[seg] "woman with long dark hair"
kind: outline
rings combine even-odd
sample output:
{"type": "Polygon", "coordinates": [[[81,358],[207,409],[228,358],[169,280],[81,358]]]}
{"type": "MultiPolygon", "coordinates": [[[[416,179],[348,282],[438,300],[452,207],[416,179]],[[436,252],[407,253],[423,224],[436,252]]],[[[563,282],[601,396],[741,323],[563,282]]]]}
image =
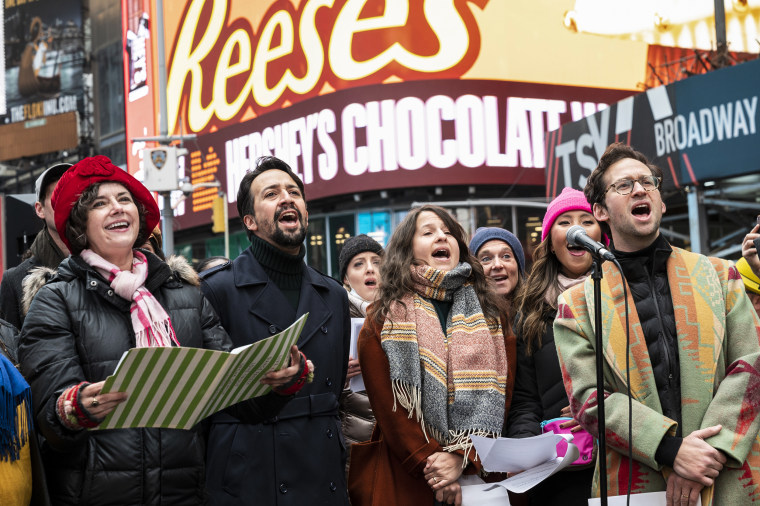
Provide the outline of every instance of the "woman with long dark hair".
{"type": "Polygon", "coordinates": [[[499,436],[504,425],[507,364],[500,318],[505,309],[504,299],[490,289],[482,267],[469,252],[462,227],[446,210],[437,206],[427,205],[412,210],[393,233],[383,259],[379,294],[368,312],[367,320],[359,336],[359,357],[367,391],[377,422],[370,442],[352,446],[352,460],[365,463],[350,470],[349,490],[353,506],[373,504],[398,505],[461,504],[461,490],[458,480],[462,473],[474,473],[482,469],[470,441],[470,435],[499,436]]]}
{"type": "MultiPolygon", "coordinates": [[[[582,225],[590,237],[597,241],[601,240],[602,232],[583,193],[566,187],[548,206],[542,225],[542,241],[534,252],[532,269],[517,299],[517,372],[512,404],[507,427],[507,437],[527,437],[542,434],[541,422],[561,417],[571,417],[568,399],[564,386],[554,341],[553,321],[557,311],[557,297],[563,291],[584,281],[589,274],[592,261],[591,253],[567,243],[566,232],[572,225],[582,225]]],[[[527,492],[532,504],[576,504],[585,506],[590,495],[594,467],[590,464],[582,469],[557,473],[527,492]]],[[[562,423],[564,428],[579,427],[575,419],[562,423]]]]}

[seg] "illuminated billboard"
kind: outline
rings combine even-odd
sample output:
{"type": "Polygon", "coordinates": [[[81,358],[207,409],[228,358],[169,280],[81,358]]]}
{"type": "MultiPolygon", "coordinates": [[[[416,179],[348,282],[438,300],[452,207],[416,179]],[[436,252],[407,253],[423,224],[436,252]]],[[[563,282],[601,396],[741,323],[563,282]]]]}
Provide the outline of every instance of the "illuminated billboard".
{"type": "MultiPolygon", "coordinates": [[[[304,180],[308,199],[372,190],[433,185],[515,184],[542,185],[544,180],[545,131],[596,112],[634,93],[645,75],[647,45],[626,41],[603,41],[570,33],[562,26],[562,15],[573,2],[541,0],[524,5],[484,0],[246,0],[189,0],[164,3],[167,81],[167,119],[170,134],[197,133],[179,167],[195,182],[219,180],[233,203],[240,179],[260,155],[275,155],[287,161],[304,180]],[[592,53],[587,38],[598,41],[592,53]],[[601,71],[597,60],[609,58],[601,71]]],[[[146,62],[145,93],[137,93],[145,108],[133,113],[134,103],[127,103],[128,138],[156,133],[155,63],[146,62]]],[[[155,50],[153,14],[137,0],[123,2],[130,26],[125,26],[125,43],[138,37],[140,10],[145,11],[147,46],[155,50]]],[[[212,190],[196,193],[178,223],[181,228],[209,222],[212,190]]],[[[141,169],[136,142],[128,146],[130,173],[141,169]]],[[[135,94],[137,70],[126,70],[125,95],[135,94]]],[[[133,69],[142,69],[141,63],[129,56],[133,69]]]]}
{"type": "Polygon", "coordinates": [[[142,170],[142,149],[146,147],[146,142],[131,142],[132,139],[156,135],[157,107],[158,96],[155,91],[156,81],[156,47],[154,29],[152,21],[155,17],[155,8],[149,0],[122,0],[123,67],[126,134],[128,140],[126,148],[129,171],[134,174],[142,170]]]}
{"type": "MultiPolygon", "coordinates": [[[[6,110],[0,121],[7,123],[35,120],[51,116],[72,112],[84,113],[83,92],[83,72],[84,52],[82,27],[81,2],[76,0],[38,0],[32,1],[4,0],[4,22],[5,88],[4,93],[6,110]]],[[[40,152],[46,151],[45,146],[40,146],[40,152]]]]}
{"type": "Polygon", "coordinates": [[[760,143],[758,103],[760,84],[760,59],[651,89],[644,93],[623,100],[604,110],[549,133],[547,141],[547,197],[555,197],[566,185],[582,189],[607,145],[613,142],[624,142],[642,152],[664,171],[663,185],[667,188],[680,188],[684,186],[697,186],[705,182],[748,174],[756,174],[760,168],[760,143]]]}
{"type": "Polygon", "coordinates": [[[0,2],[0,76],[3,76],[0,79],[0,116],[6,114],[5,87],[5,53],[4,49],[5,45],[4,40],[4,3],[0,2]]]}

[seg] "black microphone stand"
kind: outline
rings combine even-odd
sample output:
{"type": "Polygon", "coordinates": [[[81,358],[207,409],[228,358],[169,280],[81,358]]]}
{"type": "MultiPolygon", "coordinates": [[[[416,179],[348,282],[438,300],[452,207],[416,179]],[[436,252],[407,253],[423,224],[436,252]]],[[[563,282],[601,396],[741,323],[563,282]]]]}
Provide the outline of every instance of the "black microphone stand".
{"type": "Polygon", "coordinates": [[[607,506],[606,442],[605,428],[603,360],[602,323],[601,296],[602,264],[604,260],[594,254],[591,274],[594,286],[594,298],[596,355],[597,389],[598,450],[597,455],[599,462],[600,506],[607,506]]]}

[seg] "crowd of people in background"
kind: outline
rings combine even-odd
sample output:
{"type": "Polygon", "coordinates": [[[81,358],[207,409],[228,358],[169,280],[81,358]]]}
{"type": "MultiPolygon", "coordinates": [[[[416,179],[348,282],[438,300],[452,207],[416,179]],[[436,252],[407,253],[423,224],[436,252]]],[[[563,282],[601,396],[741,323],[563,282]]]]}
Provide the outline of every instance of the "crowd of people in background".
{"type": "Polygon", "coordinates": [[[601,311],[607,455],[592,451],[522,495],[510,495],[511,504],[582,504],[599,495],[603,479],[610,495],[665,492],[667,505],[760,503],[760,256],[760,223],[748,232],[737,264],[672,247],[659,231],[665,205],[659,192],[663,173],[642,154],[623,144],[609,145],[582,192],[568,187],[547,205],[539,243],[528,255],[517,235],[501,227],[483,227],[469,235],[448,210],[429,203],[409,210],[384,247],[366,234],[349,238],[339,252],[338,281],[313,269],[304,261],[308,214],[304,184],[283,160],[264,156],[239,184],[237,210],[252,245],[235,258],[209,257],[192,268],[185,259],[163,252],[157,202],[143,185],[102,155],[48,168],[37,180],[35,212],[45,222],[21,265],[4,272],[0,290],[0,505],[94,504],[430,505],[463,504],[463,475],[498,481],[507,476],[485,472],[470,436],[526,438],[551,430],[598,438],[594,311],[601,311]],[[93,430],[130,395],[126,392],[103,392],[103,383],[129,348],[178,346],[227,351],[282,332],[305,313],[309,316],[285,366],[263,377],[271,392],[220,410],[190,430],[151,428],[93,430]],[[576,226],[613,253],[621,270],[610,262],[602,263],[601,306],[593,301],[592,252],[567,240],[568,229],[576,226]],[[599,459],[605,459],[606,475],[600,474],[599,459]]]}

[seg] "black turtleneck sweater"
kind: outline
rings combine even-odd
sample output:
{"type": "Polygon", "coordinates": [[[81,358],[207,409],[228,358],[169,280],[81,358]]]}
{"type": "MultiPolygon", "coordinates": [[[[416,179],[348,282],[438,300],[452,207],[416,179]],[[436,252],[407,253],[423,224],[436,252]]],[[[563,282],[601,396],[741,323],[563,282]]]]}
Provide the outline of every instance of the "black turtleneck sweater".
{"type": "Polygon", "coordinates": [[[270,279],[280,290],[296,311],[298,306],[305,264],[304,263],[305,249],[302,245],[297,255],[291,255],[286,253],[255,235],[251,235],[251,249],[254,256],[270,279]]]}
{"type": "Polygon", "coordinates": [[[667,274],[667,261],[672,252],[672,248],[662,235],[658,235],[654,242],[644,249],[634,252],[613,251],[621,266],[631,292],[647,345],[659,398],[663,414],[678,423],[676,437],[666,436],[658,448],[654,459],[660,463],[672,467],[681,442],[681,396],[679,352],[674,311],[667,274]]]}

